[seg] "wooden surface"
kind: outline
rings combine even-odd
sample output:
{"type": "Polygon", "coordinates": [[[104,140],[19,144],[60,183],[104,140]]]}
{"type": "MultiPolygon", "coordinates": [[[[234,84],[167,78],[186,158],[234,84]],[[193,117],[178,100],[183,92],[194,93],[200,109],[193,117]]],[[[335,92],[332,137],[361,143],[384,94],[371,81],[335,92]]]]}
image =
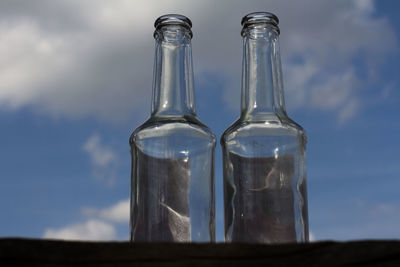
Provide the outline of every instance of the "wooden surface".
{"type": "Polygon", "coordinates": [[[339,243],[333,242],[323,242],[304,244],[272,245],[226,244],[153,244],[121,242],[76,242],[5,238],[0,240],[0,266],[118,266],[261,266],[400,266],[400,241],[368,241],[339,243]]]}

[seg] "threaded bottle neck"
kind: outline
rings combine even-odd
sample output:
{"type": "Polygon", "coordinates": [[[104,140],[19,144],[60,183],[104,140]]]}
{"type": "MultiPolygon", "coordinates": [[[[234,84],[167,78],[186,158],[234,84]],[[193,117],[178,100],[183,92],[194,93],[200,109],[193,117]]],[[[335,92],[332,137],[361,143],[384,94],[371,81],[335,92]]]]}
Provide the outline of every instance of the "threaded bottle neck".
{"type": "Polygon", "coordinates": [[[279,37],[278,18],[270,12],[258,12],[249,14],[242,19],[243,28],[241,33],[243,38],[243,61],[242,84],[242,117],[257,117],[271,114],[286,115],[283,93],[283,87],[281,65],[279,46],[279,37]]]}
{"type": "Polygon", "coordinates": [[[152,116],[174,116],[195,115],[195,110],[193,84],[193,71],[192,66],[191,43],[192,34],[191,29],[192,24],[190,20],[182,15],[166,15],[161,17],[156,20],[155,25],[156,29],[154,35],[156,41],[154,70],[153,89],[152,116]]]}

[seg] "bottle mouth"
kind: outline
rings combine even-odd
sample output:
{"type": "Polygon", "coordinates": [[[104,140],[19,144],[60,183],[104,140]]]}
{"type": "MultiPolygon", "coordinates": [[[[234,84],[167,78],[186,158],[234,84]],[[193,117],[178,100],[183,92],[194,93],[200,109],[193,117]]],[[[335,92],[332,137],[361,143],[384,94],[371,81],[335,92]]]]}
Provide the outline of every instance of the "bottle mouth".
{"type": "Polygon", "coordinates": [[[241,24],[243,27],[242,31],[242,35],[243,35],[243,31],[248,27],[252,25],[259,24],[267,24],[271,25],[277,30],[278,34],[280,34],[280,30],[278,26],[279,22],[279,21],[278,17],[274,14],[269,12],[255,12],[248,14],[242,18],[241,24]]]}
{"type": "Polygon", "coordinates": [[[159,30],[160,28],[164,26],[171,25],[181,26],[187,29],[189,32],[191,39],[193,36],[193,34],[191,30],[192,24],[191,20],[187,17],[182,15],[176,14],[169,14],[161,16],[155,20],[154,26],[156,29],[155,31],[159,30]]]}

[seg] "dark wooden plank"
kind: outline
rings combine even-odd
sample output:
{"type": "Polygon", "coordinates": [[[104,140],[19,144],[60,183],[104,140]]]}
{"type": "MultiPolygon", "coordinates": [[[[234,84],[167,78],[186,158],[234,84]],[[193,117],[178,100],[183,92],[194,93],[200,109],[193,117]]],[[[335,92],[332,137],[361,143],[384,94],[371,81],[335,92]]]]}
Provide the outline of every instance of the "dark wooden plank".
{"type": "Polygon", "coordinates": [[[400,266],[400,241],[364,241],[339,243],[335,242],[322,242],[303,244],[269,245],[234,244],[187,244],[108,242],[79,242],[7,238],[0,240],[0,266],[268,266],[400,266]]]}

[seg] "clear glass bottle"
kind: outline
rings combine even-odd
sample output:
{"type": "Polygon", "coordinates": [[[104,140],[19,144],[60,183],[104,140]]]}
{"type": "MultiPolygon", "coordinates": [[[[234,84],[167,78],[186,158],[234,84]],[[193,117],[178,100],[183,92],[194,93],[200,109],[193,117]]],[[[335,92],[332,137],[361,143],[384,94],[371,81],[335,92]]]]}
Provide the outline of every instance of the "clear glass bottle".
{"type": "Polygon", "coordinates": [[[137,242],[210,242],[215,241],[214,189],[214,154],[216,139],[212,131],[197,118],[194,100],[193,77],[191,46],[191,21],[186,17],[179,15],[165,15],[157,19],[155,23],[155,58],[151,117],[131,134],[130,141],[132,161],[131,190],[131,240],[137,242]]]}
{"type": "Polygon", "coordinates": [[[308,225],[306,179],[305,148],[307,140],[304,129],[288,117],[285,110],[281,65],[278,39],[279,35],[278,18],[273,14],[266,12],[250,13],[242,19],[243,57],[241,112],[239,119],[225,131],[221,138],[223,152],[224,176],[225,242],[271,243],[300,242],[308,241],[308,225]]]}

